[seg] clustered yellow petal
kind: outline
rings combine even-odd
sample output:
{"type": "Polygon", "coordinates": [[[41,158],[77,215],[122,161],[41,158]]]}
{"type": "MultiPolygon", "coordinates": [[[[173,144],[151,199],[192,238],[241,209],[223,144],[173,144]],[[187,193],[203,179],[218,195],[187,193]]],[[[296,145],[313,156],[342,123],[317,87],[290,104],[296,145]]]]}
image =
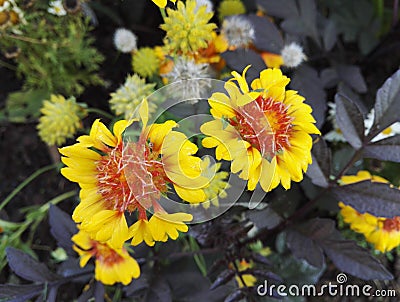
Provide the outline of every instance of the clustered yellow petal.
{"type": "Polygon", "coordinates": [[[312,110],[310,106],[304,103],[304,98],[292,90],[286,90],[286,86],[290,80],[278,69],[267,69],[261,72],[260,77],[251,82],[251,89],[244,78],[248,66],[241,75],[236,72],[232,72],[233,78],[225,84],[226,94],[218,92],[212,95],[209,102],[214,120],[203,124],[200,129],[207,137],[202,142],[205,148],[216,148],[216,158],[231,161],[231,173],[239,173],[240,178],[248,181],[248,190],[254,190],[258,182],[266,193],[281,184],[286,189],[290,188],[291,181],[301,181],[304,173],[311,162],[311,155],[312,139],[310,134],[320,134],[319,130],[314,126],[315,121],[311,114],[312,110]]]}
{"type": "Polygon", "coordinates": [[[81,120],[86,114],[85,110],[78,104],[76,102],[74,97],[67,99],[60,95],[51,95],[50,100],[45,100],[40,111],[42,115],[39,119],[38,129],[40,138],[49,145],[61,145],[65,143],[68,138],[72,138],[76,133],[78,129],[82,127],[81,120]]]}
{"type": "MultiPolygon", "coordinates": [[[[367,241],[371,243],[375,248],[377,250],[383,253],[391,250],[400,245],[400,217],[396,216],[392,218],[377,217],[368,213],[360,213],[352,207],[344,204],[345,203],[339,201],[340,213],[344,221],[349,224],[351,229],[356,232],[364,235],[367,241]]],[[[343,176],[340,181],[344,185],[368,180],[372,182],[388,183],[387,180],[379,176],[372,175],[367,171],[359,171],[357,175],[343,176]]]]}
{"type": "Polygon", "coordinates": [[[218,11],[220,20],[222,20],[226,17],[229,16],[242,14],[246,13],[246,9],[242,1],[240,0],[222,0],[218,8],[218,11]]]}
{"type": "Polygon", "coordinates": [[[149,78],[157,74],[159,70],[160,66],[160,60],[156,52],[153,48],[147,47],[143,47],[132,53],[132,65],[133,71],[139,75],[144,78],[149,78]]]}
{"type": "Polygon", "coordinates": [[[201,6],[197,8],[195,0],[187,0],[185,4],[181,1],[177,3],[177,10],[167,8],[167,12],[168,16],[163,19],[165,23],[160,26],[166,33],[164,41],[166,48],[171,52],[186,55],[192,55],[196,53],[201,49],[207,48],[208,44],[213,38],[212,33],[218,27],[213,23],[209,23],[214,13],[206,11],[206,6],[201,6]]]}

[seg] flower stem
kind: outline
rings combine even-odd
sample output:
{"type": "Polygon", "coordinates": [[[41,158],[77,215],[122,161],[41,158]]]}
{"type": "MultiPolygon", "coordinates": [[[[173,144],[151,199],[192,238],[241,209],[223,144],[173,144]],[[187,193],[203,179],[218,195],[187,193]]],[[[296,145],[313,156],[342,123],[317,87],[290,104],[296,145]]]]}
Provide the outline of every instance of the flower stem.
{"type": "Polygon", "coordinates": [[[58,164],[53,164],[41,168],[36,171],[27,178],[19,185],[4,199],[0,205],[0,210],[2,210],[21,190],[37,177],[46,172],[53,169],[58,168],[62,165],[58,164]]]}
{"type": "Polygon", "coordinates": [[[87,112],[96,113],[101,115],[112,120],[112,119],[116,118],[114,116],[107,112],[103,110],[96,108],[90,108],[86,109],[87,112]]]}

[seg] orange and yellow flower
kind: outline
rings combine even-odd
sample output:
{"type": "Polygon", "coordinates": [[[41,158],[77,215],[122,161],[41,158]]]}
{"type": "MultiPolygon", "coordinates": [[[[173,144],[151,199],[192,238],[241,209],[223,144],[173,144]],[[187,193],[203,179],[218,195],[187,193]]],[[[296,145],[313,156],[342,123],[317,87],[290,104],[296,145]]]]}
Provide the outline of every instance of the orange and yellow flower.
{"type": "Polygon", "coordinates": [[[107,285],[112,285],[118,282],[128,285],[132,280],[133,278],[137,279],[140,275],[140,267],[134,258],[132,258],[124,248],[115,249],[106,243],[101,243],[95,240],[91,239],[90,235],[81,230],[71,238],[74,243],[73,249],[80,255],[80,266],[84,267],[91,258],[95,258],[95,279],[107,285]]]}
{"type": "MultiPolygon", "coordinates": [[[[400,217],[396,216],[392,218],[377,217],[368,213],[360,213],[352,207],[339,202],[340,212],[344,221],[350,225],[350,228],[356,232],[364,235],[367,241],[374,245],[375,249],[381,252],[387,252],[400,245],[400,217]]],[[[358,175],[344,176],[340,179],[342,184],[349,184],[368,180],[372,182],[388,183],[387,180],[379,176],[372,175],[367,171],[360,171],[356,174],[358,175]]]]}
{"type": "Polygon", "coordinates": [[[203,124],[200,129],[207,137],[202,142],[205,148],[216,148],[216,156],[218,160],[222,159],[232,161],[230,170],[234,173],[240,173],[239,177],[248,181],[248,190],[254,190],[258,182],[265,191],[270,191],[281,183],[285,189],[289,189],[292,181],[301,181],[306,170],[311,161],[312,134],[320,134],[319,130],[314,126],[315,121],[311,114],[312,110],[310,106],[304,103],[304,98],[295,91],[284,89],[290,80],[277,69],[266,69],[260,73],[260,77],[252,81],[250,90],[245,78],[247,67],[241,76],[236,72],[232,72],[233,78],[224,85],[228,95],[218,92],[212,95],[209,102],[214,120],[203,124]]]}
{"type": "MultiPolygon", "coordinates": [[[[181,198],[189,202],[195,202],[199,199],[206,199],[205,193],[201,190],[207,183],[207,179],[201,175],[201,159],[192,155],[197,152],[197,146],[190,142],[183,133],[171,130],[177,125],[174,121],[167,121],[162,124],[155,124],[147,125],[149,110],[145,101],[139,112],[143,126],[141,133],[137,142],[126,141],[122,140],[122,134],[131,122],[123,120],[115,123],[112,134],[98,119],[94,122],[89,135],[85,135],[78,138],[78,143],[60,149],[62,160],[67,166],[61,170],[62,174],[70,180],[78,183],[81,187],[80,196],[81,201],[73,213],[74,222],[80,223],[81,229],[89,233],[93,239],[102,242],[107,242],[114,247],[121,247],[125,241],[135,235],[134,243],[139,243],[144,240],[147,244],[152,245],[154,240],[158,241],[159,236],[155,236],[148,232],[146,211],[153,207],[155,214],[162,216],[166,213],[157,201],[168,192],[170,185],[174,186],[178,194],[183,191],[181,198]],[[137,212],[140,223],[134,224],[129,231],[125,215],[137,212]],[[191,191],[194,187],[200,189],[194,201],[189,198],[193,195],[184,194],[186,189],[191,191]]],[[[185,216],[184,221],[190,221],[191,217],[185,216]]],[[[179,228],[183,232],[188,228],[179,228]]],[[[169,236],[175,239],[176,236],[169,236]]]]}

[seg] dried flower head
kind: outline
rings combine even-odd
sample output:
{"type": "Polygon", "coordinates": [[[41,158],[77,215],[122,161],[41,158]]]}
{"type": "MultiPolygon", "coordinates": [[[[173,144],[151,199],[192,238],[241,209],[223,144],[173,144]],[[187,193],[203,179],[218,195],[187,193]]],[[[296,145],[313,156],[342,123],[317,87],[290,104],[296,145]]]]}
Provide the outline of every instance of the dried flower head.
{"type": "MultiPolygon", "coordinates": [[[[128,75],[124,84],[117,89],[117,91],[110,94],[111,98],[109,101],[111,109],[115,111],[116,115],[124,115],[124,118],[128,120],[132,118],[132,116],[144,98],[150,95],[154,90],[155,84],[146,84],[145,80],[141,78],[136,74],[128,75]]],[[[149,112],[151,113],[156,110],[156,105],[153,103],[149,103],[149,112]]]]}
{"type": "Polygon", "coordinates": [[[67,138],[72,138],[81,126],[81,119],[86,113],[82,107],[76,103],[74,96],[66,100],[62,95],[51,95],[50,100],[45,100],[41,109],[42,116],[40,117],[38,127],[39,135],[43,141],[49,145],[61,145],[65,142],[67,138]]]}
{"type": "Polygon", "coordinates": [[[236,49],[237,48],[247,47],[254,41],[255,37],[255,31],[253,25],[246,19],[242,16],[232,16],[224,19],[222,26],[221,32],[228,44],[230,48],[236,49]]]}
{"type": "Polygon", "coordinates": [[[115,31],[114,36],[114,40],[113,38],[115,48],[120,51],[124,53],[128,53],[137,50],[137,38],[135,34],[129,30],[124,28],[120,28],[115,31]]]}
{"type": "Polygon", "coordinates": [[[294,67],[292,68],[299,66],[302,62],[306,60],[307,58],[303,51],[303,48],[298,44],[294,42],[291,43],[286,45],[285,45],[281,52],[281,55],[283,59],[284,63],[285,66],[290,67],[294,67]]]}

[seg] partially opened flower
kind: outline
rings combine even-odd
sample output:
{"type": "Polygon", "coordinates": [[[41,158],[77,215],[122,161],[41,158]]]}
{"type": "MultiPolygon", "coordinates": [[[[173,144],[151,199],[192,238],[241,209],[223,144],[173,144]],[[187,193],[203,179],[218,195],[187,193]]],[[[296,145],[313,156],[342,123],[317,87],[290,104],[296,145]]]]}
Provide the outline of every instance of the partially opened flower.
{"type": "Polygon", "coordinates": [[[303,175],[311,161],[312,134],[320,134],[319,130],[314,125],[315,121],[311,114],[312,110],[310,106],[304,103],[304,98],[298,95],[296,91],[284,89],[290,80],[277,69],[268,69],[261,72],[260,77],[252,82],[250,91],[245,79],[246,68],[241,77],[236,71],[231,74],[235,77],[225,84],[228,94],[214,93],[209,100],[211,108],[210,112],[215,119],[202,125],[200,129],[208,137],[203,140],[203,146],[207,148],[216,147],[216,156],[218,160],[222,159],[232,161],[231,168],[232,173],[240,173],[239,177],[248,181],[248,189],[253,191],[259,181],[264,191],[270,191],[281,183],[285,189],[289,189],[292,180],[299,181],[303,179],[303,175]]]}
{"type": "Polygon", "coordinates": [[[127,285],[131,282],[133,278],[137,279],[140,275],[140,268],[136,260],[130,256],[126,250],[122,246],[119,248],[115,248],[106,243],[102,243],[92,239],[89,234],[81,230],[71,238],[74,244],[73,248],[80,255],[80,266],[83,268],[92,257],[95,261],[95,279],[107,285],[112,285],[118,282],[127,285]]]}
{"type": "MultiPolygon", "coordinates": [[[[122,134],[131,123],[125,120],[114,123],[113,134],[98,119],[93,124],[89,135],[85,135],[78,138],[77,144],[60,149],[62,160],[68,167],[61,169],[62,174],[71,181],[78,182],[81,188],[80,197],[81,201],[74,211],[73,216],[74,222],[81,223],[80,228],[89,233],[94,240],[108,243],[114,247],[121,247],[123,242],[135,235],[134,229],[129,231],[125,213],[138,212],[138,219],[147,220],[146,211],[152,207],[159,210],[163,208],[157,203],[161,197],[167,194],[170,186],[179,186],[182,190],[195,186],[202,187],[207,180],[201,176],[201,159],[192,155],[197,152],[197,147],[189,141],[184,134],[172,130],[177,124],[173,121],[167,121],[161,124],[155,124],[147,125],[148,117],[148,102],[144,102],[139,112],[143,127],[137,141],[126,141],[122,140],[122,134]]],[[[146,225],[136,225],[137,230],[143,233],[142,237],[147,243],[152,244],[150,236],[147,241],[144,232],[146,225]]]]}
{"type": "MultiPolygon", "coordinates": [[[[339,206],[341,208],[340,213],[342,216],[344,221],[349,224],[351,229],[364,235],[367,241],[374,245],[375,249],[381,252],[387,252],[400,245],[400,217],[396,216],[391,218],[377,217],[367,212],[365,213],[360,213],[352,207],[341,202],[340,201],[339,206]]],[[[349,184],[368,180],[373,182],[388,183],[388,181],[381,177],[372,175],[367,171],[359,171],[357,175],[343,176],[341,179],[342,184],[349,184]]]]}

